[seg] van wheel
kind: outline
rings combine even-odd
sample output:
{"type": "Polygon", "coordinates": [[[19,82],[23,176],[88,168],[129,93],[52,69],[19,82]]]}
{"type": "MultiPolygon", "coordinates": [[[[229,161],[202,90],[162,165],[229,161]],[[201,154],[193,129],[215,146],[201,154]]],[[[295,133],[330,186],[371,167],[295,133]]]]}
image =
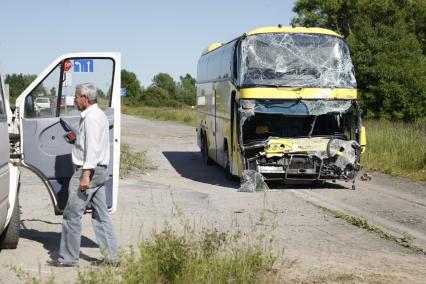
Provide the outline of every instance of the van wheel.
{"type": "Polygon", "coordinates": [[[212,163],[212,161],[208,155],[208,152],[207,139],[205,135],[203,135],[202,138],[202,147],[201,151],[202,157],[204,164],[209,165],[213,164],[212,163]]]}
{"type": "Polygon", "coordinates": [[[0,249],[16,249],[18,244],[19,239],[20,219],[20,215],[19,200],[17,196],[10,221],[0,238],[0,249]]]}

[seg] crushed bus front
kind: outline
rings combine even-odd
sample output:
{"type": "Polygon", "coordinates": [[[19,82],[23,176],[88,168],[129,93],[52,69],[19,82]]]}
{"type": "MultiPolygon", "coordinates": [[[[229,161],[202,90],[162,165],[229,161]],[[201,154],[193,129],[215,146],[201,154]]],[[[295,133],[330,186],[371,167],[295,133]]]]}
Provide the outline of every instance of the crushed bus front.
{"type": "Polygon", "coordinates": [[[241,147],[242,161],[246,170],[254,170],[262,174],[266,180],[288,180],[292,179],[309,180],[349,180],[354,178],[360,169],[360,158],[361,148],[360,144],[361,122],[356,100],[258,100],[241,100],[239,110],[239,139],[241,147]]]}

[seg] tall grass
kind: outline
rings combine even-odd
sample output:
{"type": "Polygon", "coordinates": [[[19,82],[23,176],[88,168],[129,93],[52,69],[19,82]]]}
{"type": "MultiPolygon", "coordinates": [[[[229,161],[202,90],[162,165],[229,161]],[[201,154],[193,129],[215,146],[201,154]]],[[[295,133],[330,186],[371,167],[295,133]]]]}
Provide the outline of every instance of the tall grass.
{"type": "Polygon", "coordinates": [[[139,106],[123,106],[123,112],[127,114],[139,116],[151,119],[166,121],[175,121],[183,123],[188,125],[195,126],[196,124],[196,110],[190,107],[175,108],[167,107],[161,107],[139,106]]]}
{"type": "Polygon", "coordinates": [[[426,181],[426,122],[408,123],[402,123],[383,121],[375,121],[371,120],[365,122],[367,133],[367,147],[366,152],[362,155],[361,162],[363,166],[369,169],[383,172],[389,174],[413,179],[417,180],[426,181]]]}
{"type": "Polygon", "coordinates": [[[78,283],[279,283],[279,275],[273,267],[278,258],[269,251],[265,251],[261,245],[250,246],[243,244],[240,232],[232,235],[214,230],[204,230],[198,233],[187,231],[182,233],[172,230],[168,225],[164,230],[158,233],[154,233],[151,239],[141,242],[137,250],[132,249],[121,256],[121,264],[118,268],[105,266],[97,269],[91,269],[79,272],[78,283]]]}
{"type": "Polygon", "coordinates": [[[156,166],[153,165],[146,159],[145,152],[141,152],[132,150],[128,144],[123,143],[121,144],[120,167],[120,178],[124,178],[131,172],[142,174],[146,172],[147,170],[156,169],[156,166]]]}

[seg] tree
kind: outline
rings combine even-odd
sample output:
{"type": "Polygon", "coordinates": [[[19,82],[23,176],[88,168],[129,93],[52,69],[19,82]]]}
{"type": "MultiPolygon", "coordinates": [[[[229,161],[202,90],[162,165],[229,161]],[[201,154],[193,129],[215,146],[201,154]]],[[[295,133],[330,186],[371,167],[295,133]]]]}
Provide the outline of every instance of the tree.
{"type": "Polygon", "coordinates": [[[52,87],[50,90],[49,95],[50,97],[55,98],[57,97],[57,92],[55,87],[52,87]]]}
{"type": "Polygon", "coordinates": [[[350,47],[358,83],[361,101],[361,107],[368,117],[412,121],[426,116],[426,72],[425,41],[426,29],[425,18],[426,5],[423,1],[401,0],[297,0],[293,9],[298,15],[291,21],[297,24],[324,27],[337,31],[345,37],[350,47]]]}
{"type": "Polygon", "coordinates": [[[171,97],[175,99],[177,98],[176,85],[175,81],[173,79],[169,74],[165,73],[160,73],[156,75],[155,75],[153,79],[152,80],[152,87],[162,88],[162,89],[166,90],[171,97]]]}
{"type": "Polygon", "coordinates": [[[186,74],[185,77],[181,76],[180,77],[180,85],[178,89],[179,97],[180,100],[184,103],[188,105],[195,105],[195,101],[196,91],[195,84],[196,80],[189,74],[186,74]]]}
{"type": "Polygon", "coordinates": [[[137,78],[136,74],[135,74],[124,69],[122,69],[121,72],[121,87],[126,88],[126,100],[131,101],[137,101],[135,100],[141,99],[142,93],[142,91],[139,80],[137,78]]]}
{"type": "Polygon", "coordinates": [[[17,97],[35,80],[37,76],[35,75],[25,75],[21,73],[19,74],[9,74],[6,76],[5,83],[9,85],[9,89],[10,101],[11,104],[14,104],[17,97]]]}

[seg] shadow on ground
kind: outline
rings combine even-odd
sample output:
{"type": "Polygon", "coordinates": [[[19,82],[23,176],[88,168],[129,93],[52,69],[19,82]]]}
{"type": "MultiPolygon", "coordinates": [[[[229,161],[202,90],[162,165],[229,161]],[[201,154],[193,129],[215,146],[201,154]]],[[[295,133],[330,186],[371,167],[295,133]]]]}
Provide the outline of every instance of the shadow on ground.
{"type": "Polygon", "coordinates": [[[275,190],[306,189],[326,189],[324,188],[331,189],[349,189],[352,184],[347,183],[349,184],[346,187],[340,184],[330,182],[306,181],[288,181],[284,183],[283,182],[273,181],[269,181],[271,182],[267,182],[268,186],[271,190],[275,190]]]}
{"type": "Polygon", "coordinates": [[[226,180],[224,170],[219,165],[215,164],[211,165],[205,165],[202,160],[200,152],[178,152],[166,151],[162,153],[168,160],[178,173],[183,177],[196,181],[213,185],[216,185],[224,187],[234,188],[235,189],[239,187],[239,182],[226,180]]]}
{"type": "MultiPolygon", "coordinates": [[[[57,223],[36,219],[27,219],[25,220],[21,220],[21,228],[19,232],[20,238],[38,242],[42,244],[44,248],[48,251],[49,256],[52,260],[56,260],[59,256],[58,253],[60,241],[61,233],[59,232],[45,232],[27,228],[26,223],[29,222],[42,222],[47,224],[60,225],[62,223],[57,223]]],[[[81,242],[81,247],[93,248],[97,248],[98,246],[95,242],[88,238],[82,235],[81,242]]],[[[90,262],[97,260],[97,258],[93,258],[87,255],[80,252],[80,258],[90,262]]]]}
{"type": "MultiPolygon", "coordinates": [[[[225,178],[224,169],[217,164],[209,165],[204,165],[200,152],[178,152],[166,151],[162,154],[167,158],[170,163],[181,176],[192,180],[204,183],[237,189],[240,185],[239,181],[230,181],[225,178]]],[[[326,182],[298,181],[286,181],[285,183],[276,181],[267,182],[269,188],[272,190],[301,189],[322,189],[326,188],[331,189],[348,189],[353,184],[349,183],[346,187],[338,183],[326,182]]]]}

